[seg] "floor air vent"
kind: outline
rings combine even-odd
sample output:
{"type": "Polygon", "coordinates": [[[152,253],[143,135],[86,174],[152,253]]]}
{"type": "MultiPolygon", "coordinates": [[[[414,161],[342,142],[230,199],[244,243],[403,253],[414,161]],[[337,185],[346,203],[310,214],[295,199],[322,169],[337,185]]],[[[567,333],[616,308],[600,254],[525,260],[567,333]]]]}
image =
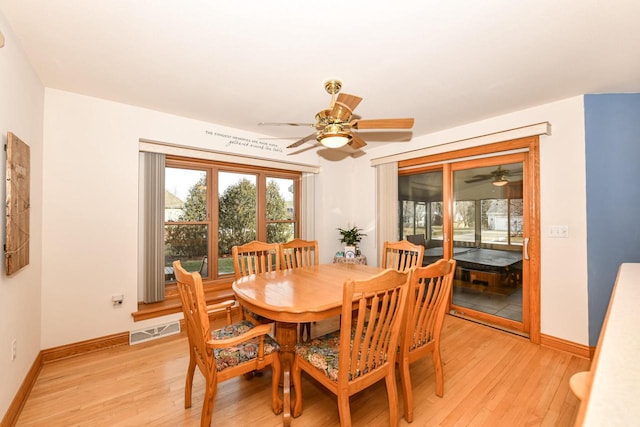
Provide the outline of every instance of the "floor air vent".
{"type": "Polygon", "coordinates": [[[134,331],[130,331],[130,345],[136,344],[159,338],[171,335],[180,333],[180,325],[179,321],[170,323],[156,326],[142,330],[134,331]]]}

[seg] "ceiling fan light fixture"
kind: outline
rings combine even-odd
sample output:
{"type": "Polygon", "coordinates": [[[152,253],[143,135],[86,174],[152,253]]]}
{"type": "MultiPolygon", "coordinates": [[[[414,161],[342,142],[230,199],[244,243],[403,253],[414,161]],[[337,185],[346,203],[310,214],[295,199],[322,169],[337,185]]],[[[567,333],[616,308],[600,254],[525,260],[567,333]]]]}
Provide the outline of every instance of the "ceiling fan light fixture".
{"type": "Polygon", "coordinates": [[[493,185],[496,186],[500,187],[505,185],[509,183],[508,179],[507,179],[503,176],[493,181],[492,182],[493,185]]]}
{"type": "Polygon", "coordinates": [[[319,142],[323,145],[328,148],[339,148],[344,146],[351,141],[351,135],[344,133],[330,133],[326,134],[322,134],[317,137],[318,142],[319,142]]]}

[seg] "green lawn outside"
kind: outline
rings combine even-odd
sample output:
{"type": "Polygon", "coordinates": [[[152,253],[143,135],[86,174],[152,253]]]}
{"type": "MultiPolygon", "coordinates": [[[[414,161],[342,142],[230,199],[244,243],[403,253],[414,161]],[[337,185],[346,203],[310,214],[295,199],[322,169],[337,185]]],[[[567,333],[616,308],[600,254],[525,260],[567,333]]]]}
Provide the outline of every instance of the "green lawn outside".
{"type": "Polygon", "coordinates": [[[233,260],[230,256],[226,258],[219,258],[218,262],[219,274],[233,274],[234,272],[233,260]]]}

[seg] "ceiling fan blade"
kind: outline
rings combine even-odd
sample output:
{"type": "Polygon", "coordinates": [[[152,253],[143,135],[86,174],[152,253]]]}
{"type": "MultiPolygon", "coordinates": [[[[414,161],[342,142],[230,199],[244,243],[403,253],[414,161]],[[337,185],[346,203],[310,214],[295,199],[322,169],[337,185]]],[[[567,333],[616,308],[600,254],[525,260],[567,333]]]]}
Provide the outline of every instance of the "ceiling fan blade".
{"type": "Polygon", "coordinates": [[[306,151],[312,149],[318,145],[320,145],[320,143],[316,142],[312,144],[309,144],[294,151],[288,152],[287,155],[293,155],[301,153],[306,151]]]}
{"type": "Polygon", "coordinates": [[[522,174],[522,169],[518,169],[520,170],[506,170],[506,175],[510,175],[508,176],[514,175],[518,175],[522,174]]]}
{"type": "Polygon", "coordinates": [[[315,132],[302,138],[290,145],[285,148],[294,148],[299,146],[303,144],[304,143],[316,138],[316,134],[315,132]]]}
{"type": "Polygon", "coordinates": [[[351,123],[351,127],[357,129],[408,129],[413,127],[414,122],[414,118],[399,118],[397,119],[377,119],[361,120],[357,120],[351,123]]]}
{"type": "Polygon", "coordinates": [[[337,98],[336,103],[340,103],[344,105],[352,111],[357,107],[362,100],[362,98],[360,97],[344,93],[340,93],[337,98]]]}
{"type": "Polygon", "coordinates": [[[355,133],[351,133],[352,138],[350,142],[347,144],[349,145],[354,149],[358,149],[363,147],[367,145],[367,143],[359,136],[355,133]]]}
{"type": "Polygon", "coordinates": [[[355,108],[360,102],[362,98],[347,94],[339,94],[338,99],[334,103],[332,108],[328,115],[333,118],[344,122],[348,121],[351,117],[355,108]]]}
{"type": "Polygon", "coordinates": [[[473,183],[483,181],[488,179],[492,177],[490,176],[477,176],[463,182],[468,183],[473,183]]]}
{"type": "Polygon", "coordinates": [[[351,118],[353,111],[346,105],[338,101],[336,101],[329,115],[331,118],[337,119],[343,122],[347,121],[351,118]]]}
{"type": "Polygon", "coordinates": [[[309,127],[313,127],[316,125],[312,123],[299,123],[287,122],[261,122],[257,124],[260,126],[294,126],[309,127]]]}

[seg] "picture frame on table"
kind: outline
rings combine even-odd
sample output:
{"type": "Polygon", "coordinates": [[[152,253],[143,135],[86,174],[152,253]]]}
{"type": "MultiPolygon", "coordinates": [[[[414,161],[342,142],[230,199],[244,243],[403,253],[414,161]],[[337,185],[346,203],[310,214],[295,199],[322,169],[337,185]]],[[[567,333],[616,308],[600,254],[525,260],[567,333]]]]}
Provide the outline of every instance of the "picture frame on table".
{"type": "Polygon", "coordinates": [[[350,259],[355,259],[356,255],[356,250],[355,246],[345,246],[345,252],[344,250],[345,258],[350,259]]]}

